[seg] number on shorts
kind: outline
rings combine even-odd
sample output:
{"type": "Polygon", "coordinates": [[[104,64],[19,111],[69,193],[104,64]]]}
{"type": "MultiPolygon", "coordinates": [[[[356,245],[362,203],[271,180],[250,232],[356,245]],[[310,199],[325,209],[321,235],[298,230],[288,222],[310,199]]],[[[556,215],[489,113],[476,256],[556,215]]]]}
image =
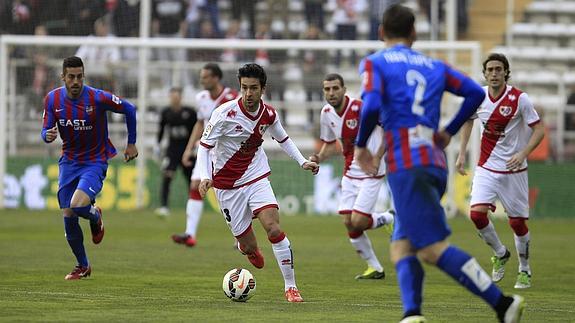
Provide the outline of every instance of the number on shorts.
{"type": "Polygon", "coordinates": [[[221,211],[224,215],[225,219],[227,222],[231,222],[231,216],[229,212],[229,209],[225,208],[226,209],[222,209],[221,211]]]}

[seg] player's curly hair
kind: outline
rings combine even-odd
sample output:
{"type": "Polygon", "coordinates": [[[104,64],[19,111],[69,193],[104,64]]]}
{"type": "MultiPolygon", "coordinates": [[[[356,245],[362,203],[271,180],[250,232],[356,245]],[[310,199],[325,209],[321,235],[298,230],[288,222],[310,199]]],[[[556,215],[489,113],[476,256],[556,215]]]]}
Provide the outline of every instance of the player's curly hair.
{"type": "Polygon", "coordinates": [[[66,74],[66,68],[73,68],[80,67],[84,68],[84,66],[83,62],[81,58],[76,56],[72,56],[65,58],[63,61],[63,74],[66,74]]]}
{"type": "Polygon", "coordinates": [[[255,63],[249,63],[242,66],[238,71],[238,81],[241,82],[241,77],[248,78],[257,78],[262,88],[266,86],[267,76],[265,71],[262,66],[255,63]]]}
{"type": "Polygon", "coordinates": [[[504,54],[498,53],[491,53],[484,61],[482,65],[483,67],[483,71],[481,72],[485,73],[486,68],[486,64],[490,61],[497,61],[501,62],[504,66],[505,76],[505,81],[507,82],[510,77],[511,72],[509,62],[507,58],[504,54]]]}
{"type": "Polygon", "coordinates": [[[409,38],[412,34],[415,27],[415,16],[413,12],[410,8],[397,4],[395,4],[387,8],[384,13],[382,18],[382,22],[384,33],[386,38],[409,38]]]}

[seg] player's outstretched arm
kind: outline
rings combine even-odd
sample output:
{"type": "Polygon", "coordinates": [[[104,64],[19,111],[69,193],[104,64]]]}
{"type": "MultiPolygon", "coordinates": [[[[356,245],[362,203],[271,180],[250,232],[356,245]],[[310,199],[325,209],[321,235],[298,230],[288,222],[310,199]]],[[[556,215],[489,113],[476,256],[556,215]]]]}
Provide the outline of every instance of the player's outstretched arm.
{"type": "Polygon", "coordinates": [[[460,133],[461,134],[460,141],[460,150],[455,164],[457,172],[463,175],[468,175],[465,169],[466,159],[466,152],[468,143],[473,127],[474,120],[470,118],[462,127],[460,133]]]}
{"type": "Polygon", "coordinates": [[[362,170],[367,174],[372,175],[376,175],[378,170],[375,166],[374,157],[369,150],[365,147],[360,147],[356,146],[354,150],[354,158],[362,170]]]}
{"type": "Polygon", "coordinates": [[[529,140],[527,144],[524,149],[517,153],[513,155],[511,159],[506,162],[506,168],[512,171],[519,170],[527,156],[537,147],[542,140],[544,136],[544,126],[541,121],[531,127],[533,131],[529,140]]]}
{"type": "Polygon", "coordinates": [[[136,145],[132,143],[133,144],[128,143],[126,148],[124,152],[124,158],[125,162],[128,162],[134,159],[138,156],[138,151],[136,145]]]}
{"type": "Polygon", "coordinates": [[[313,175],[316,175],[319,171],[320,166],[315,162],[307,161],[302,164],[302,168],[305,170],[307,170],[311,171],[313,175]]]}
{"type": "Polygon", "coordinates": [[[336,141],[332,141],[334,142],[323,142],[322,146],[319,152],[316,154],[311,155],[308,159],[313,162],[317,163],[321,163],[323,161],[327,159],[331,156],[336,153],[337,149],[337,146],[336,141]]]}

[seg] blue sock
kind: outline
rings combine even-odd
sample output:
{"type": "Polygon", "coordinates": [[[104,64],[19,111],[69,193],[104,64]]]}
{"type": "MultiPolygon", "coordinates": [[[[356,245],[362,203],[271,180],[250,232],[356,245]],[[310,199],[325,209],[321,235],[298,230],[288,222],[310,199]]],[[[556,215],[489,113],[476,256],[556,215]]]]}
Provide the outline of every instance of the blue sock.
{"type": "Polygon", "coordinates": [[[405,316],[414,315],[421,315],[422,293],[424,272],[420,262],[416,256],[409,256],[402,259],[395,265],[397,274],[398,284],[399,284],[401,297],[404,309],[405,316]]]}
{"type": "Polygon", "coordinates": [[[450,246],[443,253],[437,263],[437,267],[441,269],[459,283],[470,291],[483,299],[494,308],[502,296],[500,289],[492,282],[489,276],[480,266],[475,259],[463,251],[454,246],[450,246]]]}
{"type": "Polygon", "coordinates": [[[81,217],[89,220],[91,224],[97,224],[98,221],[100,217],[100,214],[94,206],[90,205],[85,205],[87,206],[77,207],[73,207],[72,209],[77,215],[81,217]]]}
{"type": "Polygon", "coordinates": [[[70,247],[76,258],[79,265],[86,267],[88,266],[88,261],[86,253],[84,248],[83,241],[83,234],[82,230],[80,226],[78,217],[64,217],[64,222],[65,228],[66,238],[70,247]]]}

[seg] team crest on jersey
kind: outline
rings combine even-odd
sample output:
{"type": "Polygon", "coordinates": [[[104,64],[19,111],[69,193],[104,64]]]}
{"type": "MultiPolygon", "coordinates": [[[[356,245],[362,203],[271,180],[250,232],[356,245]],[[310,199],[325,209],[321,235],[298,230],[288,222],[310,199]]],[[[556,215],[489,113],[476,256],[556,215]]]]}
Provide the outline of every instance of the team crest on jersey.
{"type": "Polygon", "coordinates": [[[357,105],[353,105],[352,107],[351,105],[351,110],[355,112],[358,111],[359,107],[357,105]]]}
{"type": "Polygon", "coordinates": [[[85,109],[86,113],[91,114],[93,112],[94,108],[93,106],[86,106],[85,109]]]}
{"type": "Polygon", "coordinates": [[[231,110],[227,113],[227,117],[230,118],[234,118],[236,116],[237,112],[235,110],[231,110]]]}
{"type": "Polygon", "coordinates": [[[512,111],[512,107],[509,106],[505,106],[503,105],[499,107],[499,111],[502,116],[506,117],[510,115],[512,111]]]}
{"type": "Polygon", "coordinates": [[[263,137],[263,135],[269,126],[269,124],[264,124],[259,126],[259,131],[260,135],[262,135],[263,137]]]}
{"type": "Polygon", "coordinates": [[[346,121],[346,126],[351,129],[355,129],[356,128],[358,124],[358,120],[356,119],[349,119],[347,120],[346,121]]]}

